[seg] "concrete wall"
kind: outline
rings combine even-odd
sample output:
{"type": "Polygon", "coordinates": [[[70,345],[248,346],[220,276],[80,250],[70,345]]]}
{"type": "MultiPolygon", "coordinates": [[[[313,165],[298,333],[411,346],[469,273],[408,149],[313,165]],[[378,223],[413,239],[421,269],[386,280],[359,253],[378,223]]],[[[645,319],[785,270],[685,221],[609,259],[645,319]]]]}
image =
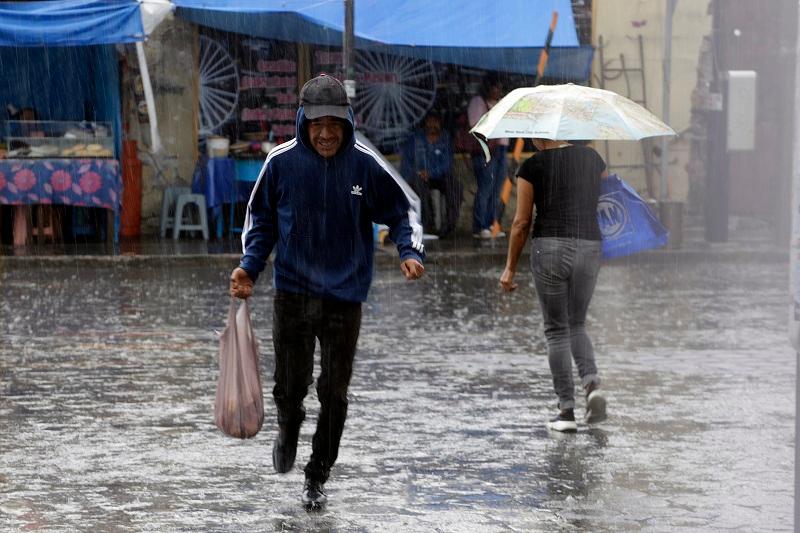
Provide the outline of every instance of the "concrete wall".
{"type": "MultiPolygon", "coordinates": [[[[657,116],[662,117],[663,40],[667,0],[595,0],[593,4],[593,33],[592,44],[597,48],[602,35],[604,60],[609,67],[620,68],[620,54],[624,55],[627,68],[643,66],[647,108],[657,116]],[[638,35],[643,37],[643,60],[640,64],[638,35]]],[[[673,19],[671,93],[669,123],[678,134],[689,128],[691,117],[691,95],[697,80],[697,64],[703,37],[711,31],[711,20],[707,0],[678,0],[673,19]]],[[[688,193],[688,178],[686,166],[689,158],[689,143],[684,135],[671,141],[668,188],[672,199],[685,200],[688,193]]],[[[612,172],[616,166],[644,163],[641,143],[632,142],[611,142],[609,146],[609,160],[612,172]]],[[[657,170],[659,161],[657,156],[654,160],[656,168],[649,192],[644,169],[618,169],[619,173],[642,193],[657,192],[658,175],[657,170]]],[[[623,78],[605,82],[605,87],[635,100],[643,99],[642,77],[632,72],[630,92],[623,78]]],[[[600,86],[600,50],[595,54],[593,86],[600,86]]],[[[602,155],[606,155],[604,143],[597,143],[596,147],[602,155]]]]}
{"type": "MultiPolygon", "coordinates": [[[[162,175],[158,175],[152,160],[146,156],[140,156],[143,163],[142,231],[145,235],[158,232],[162,193],[166,185],[189,185],[197,157],[198,64],[197,35],[196,27],[179,19],[170,18],[162,23],[144,45],[155,98],[158,126],[164,150],[155,156],[156,162],[162,169],[162,175]]],[[[140,149],[150,146],[150,131],[148,123],[140,123],[136,103],[136,98],[132,90],[124,90],[123,95],[125,114],[130,130],[130,136],[138,141],[140,149]]],[[[127,58],[130,65],[137,65],[134,48],[129,45],[127,58]]],[[[123,79],[123,88],[133,88],[134,80],[123,79]]]]}

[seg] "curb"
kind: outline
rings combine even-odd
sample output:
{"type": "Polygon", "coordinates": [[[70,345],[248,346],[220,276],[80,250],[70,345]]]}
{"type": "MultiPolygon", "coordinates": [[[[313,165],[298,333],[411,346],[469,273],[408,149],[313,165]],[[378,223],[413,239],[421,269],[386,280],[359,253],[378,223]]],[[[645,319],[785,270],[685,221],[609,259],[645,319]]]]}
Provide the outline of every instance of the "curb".
{"type": "MultiPolygon", "coordinates": [[[[205,267],[234,268],[238,263],[241,254],[224,253],[209,254],[100,255],[50,255],[0,256],[0,269],[12,269],[38,267],[95,267],[136,268],[166,266],[185,267],[205,267]]],[[[712,262],[788,263],[790,258],[789,249],[775,248],[765,249],[666,249],[650,251],[608,261],[604,264],[617,265],[670,263],[674,264],[712,262]]],[[[438,250],[434,249],[429,251],[426,264],[443,265],[458,261],[489,261],[501,268],[506,258],[506,250],[502,248],[478,249],[438,250]]],[[[376,250],[375,259],[376,266],[396,265],[398,253],[393,248],[385,247],[376,250]]],[[[527,248],[523,253],[523,257],[529,256],[527,248]]]]}

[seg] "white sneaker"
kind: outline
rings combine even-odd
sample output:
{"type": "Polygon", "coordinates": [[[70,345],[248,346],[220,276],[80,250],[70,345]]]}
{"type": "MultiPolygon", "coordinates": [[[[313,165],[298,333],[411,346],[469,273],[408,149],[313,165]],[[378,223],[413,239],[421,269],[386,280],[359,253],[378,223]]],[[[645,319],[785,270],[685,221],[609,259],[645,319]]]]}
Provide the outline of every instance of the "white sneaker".
{"type": "Polygon", "coordinates": [[[500,231],[493,237],[496,238],[502,238],[506,237],[506,233],[502,231],[500,231]]]}
{"type": "Polygon", "coordinates": [[[492,238],[492,233],[490,229],[484,229],[480,231],[479,238],[486,240],[492,238]]]}
{"type": "Polygon", "coordinates": [[[560,432],[571,433],[577,432],[577,425],[575,421],[573,408],[559,411],[557,416],[549,420],[547,425],[549,429],[560,432]]]}
{"type": "Polygon", "coordinates": [[[585,418],[586,423],[591,424],[602,422],[607,419],[606,408],[606,400],[598,389],[594,389],[587,395],[586,400],[587,404],[585,418]]]}

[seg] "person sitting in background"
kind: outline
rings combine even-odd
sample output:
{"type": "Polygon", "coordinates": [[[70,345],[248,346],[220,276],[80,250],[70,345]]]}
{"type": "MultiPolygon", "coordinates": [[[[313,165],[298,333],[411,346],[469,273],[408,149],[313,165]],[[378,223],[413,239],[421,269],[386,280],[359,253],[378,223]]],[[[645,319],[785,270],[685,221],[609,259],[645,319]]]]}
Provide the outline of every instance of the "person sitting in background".
{"type": "Polygon", "coordinates": [[[421,202],[423,226],[426,232],[436,234],[443,237],[451,233],[455,228],[458,219],[462,197],[462,186],[459,180],[453,176],[452,170],[453,162],[453,148],[449,134],[443,130],[441,116],[435,111],[431,111],[425,117],[422,127],[417,129],[404,145],[402,152],[401,173],[419,197],[421,202]],[[444,198],[443,211],[439,227],[436,226],[431,190],[439,190],[444,198]]]}

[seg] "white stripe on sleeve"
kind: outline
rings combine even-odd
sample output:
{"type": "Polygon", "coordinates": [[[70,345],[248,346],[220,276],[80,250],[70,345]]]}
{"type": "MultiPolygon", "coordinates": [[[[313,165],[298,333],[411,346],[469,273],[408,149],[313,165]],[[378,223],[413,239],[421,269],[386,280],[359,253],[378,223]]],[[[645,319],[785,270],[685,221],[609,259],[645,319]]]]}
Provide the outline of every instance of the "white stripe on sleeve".
{"type": "Polygon", "coordinates": [[[421,218],[420,214],[421,208],[420,200],[416,194],[398,172],[397,170],[372,151],[368,146],[357,140],[355,144],[356,148],[364,153],[369,155],[391,176],[401,189],[405,195],[409,203],[408,218],[412,231],[412,247],[422,254],[424,250],[423,241],[423,228],[420,222],[421,218]]]}
{"type": "Polygon", "coordinates": [[[262,167],[257,180],[252,190],[248,203],[241,236],[242,249],[242,253],[245,253],[245,245],[247,233],[251,230],[253,225],[251,215],[251,207],[257,190],[264,176],[268,164],[272,158],[291,149],[298,144],[295,138],[277,146],[269,152],[262,167]]]}

